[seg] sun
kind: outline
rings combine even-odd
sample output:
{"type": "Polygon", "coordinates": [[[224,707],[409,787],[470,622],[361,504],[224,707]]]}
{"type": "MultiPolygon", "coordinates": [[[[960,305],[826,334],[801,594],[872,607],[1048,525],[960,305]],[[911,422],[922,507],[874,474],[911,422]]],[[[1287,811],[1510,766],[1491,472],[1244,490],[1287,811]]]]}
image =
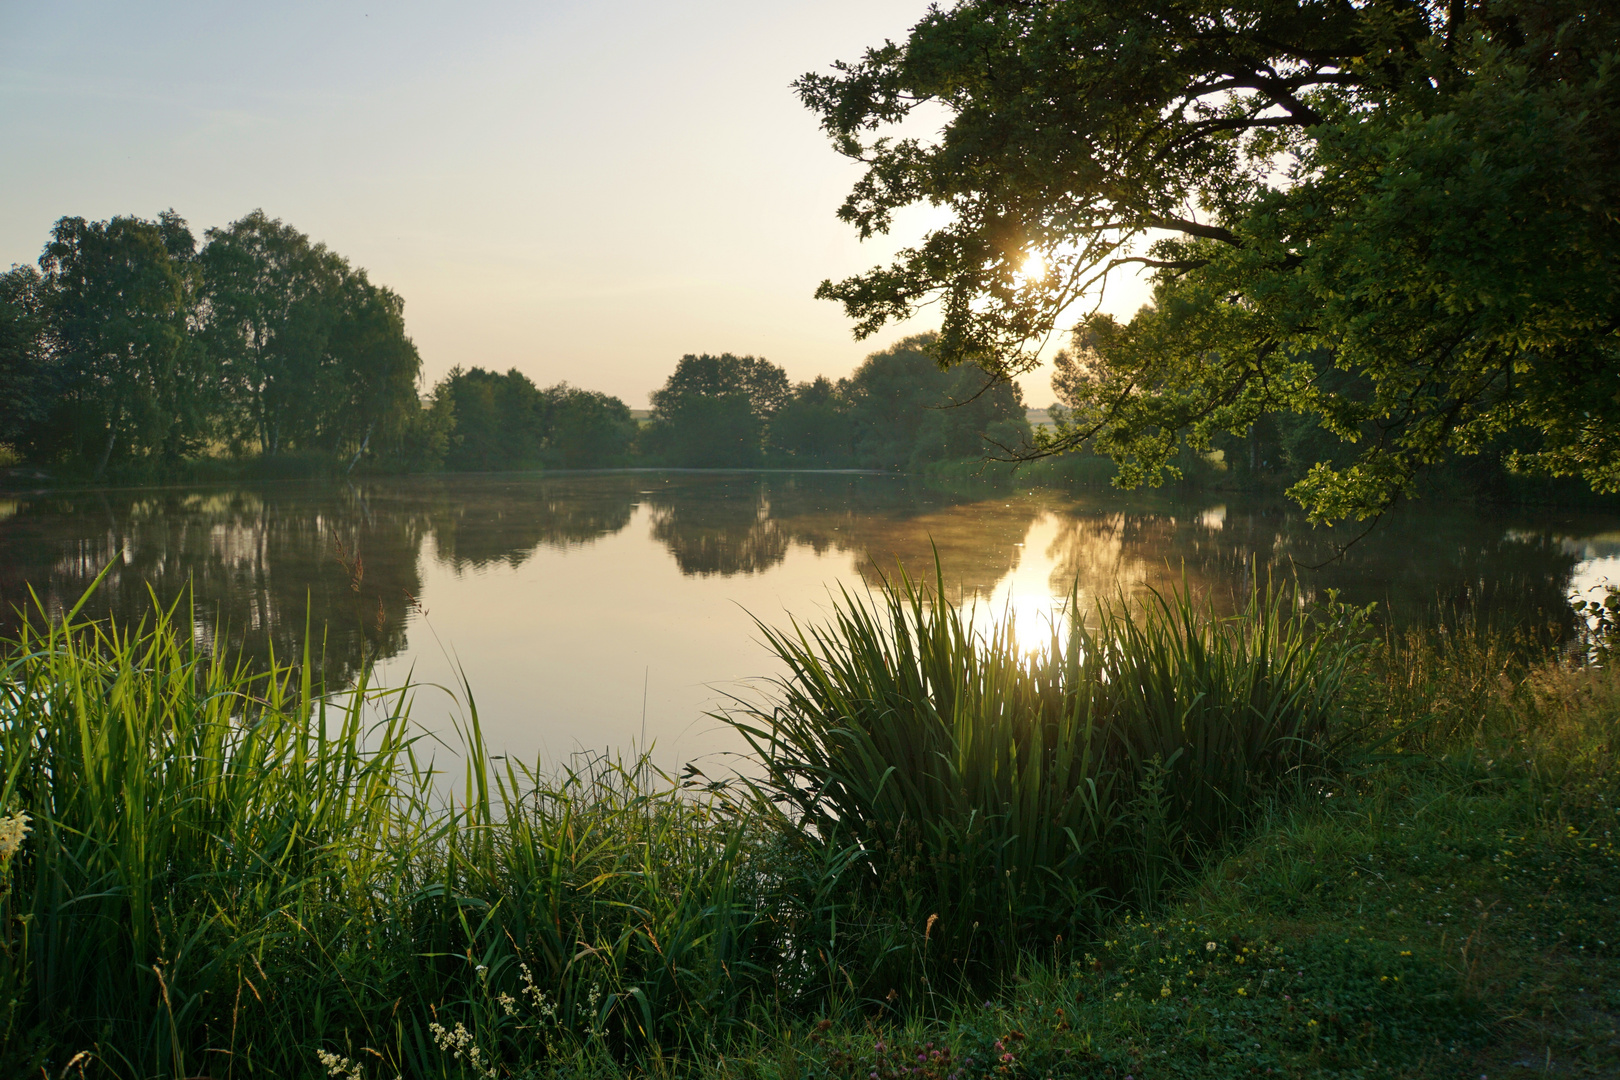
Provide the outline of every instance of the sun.
{"type": "Polygon", "coordinates": [[[1029,252],[1024,258],[1016,275],[1022,283],[1043,280],[1047,273],[1047,263],[1044,257],[1038,252],[1029,252]]]}

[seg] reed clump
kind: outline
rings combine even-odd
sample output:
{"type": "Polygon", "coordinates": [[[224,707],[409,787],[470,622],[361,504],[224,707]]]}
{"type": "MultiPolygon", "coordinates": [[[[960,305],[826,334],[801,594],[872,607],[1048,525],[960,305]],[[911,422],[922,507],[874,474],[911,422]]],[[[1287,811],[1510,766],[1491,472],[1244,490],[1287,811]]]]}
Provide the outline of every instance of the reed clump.
{"type": "Polygon", "coordinates": [[[815,915],[845,921],[844,935],[870,934],[867,989],[995,979],[1025,952],[1084,937],[1121,904],[1150,904],[1171,884],[1241,831],[1257,810],[1310,784],[1355,727],[1345,707],[1346,682],[1362,638],[1360,614],[1335,605],[1303,611],[1291,591],[1258,592],[1230,617],[1183,594],[1157,595],[1138,608],[1104,603],[1053,628],[1044,648],[1026,651],[1010,618],[980,622],[945,598],[941,580],[927,590],[904,577],[866,599],[844,593],[827,625],[761,631],[787,670],[772,701],[735,720],[765,768],[756,790],[783,815],[784,830],[841,880],[828,894],[848,898],[850,911],[825,903],[815,915]]]}

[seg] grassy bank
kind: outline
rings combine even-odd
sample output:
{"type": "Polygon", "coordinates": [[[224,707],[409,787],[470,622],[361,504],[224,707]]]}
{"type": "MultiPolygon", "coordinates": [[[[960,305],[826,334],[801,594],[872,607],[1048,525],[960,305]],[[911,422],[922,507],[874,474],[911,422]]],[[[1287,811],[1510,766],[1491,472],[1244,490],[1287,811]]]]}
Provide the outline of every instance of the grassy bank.
{"type": "Polygon", "coordinates": [[[0,1074],[134,1077],[655,1075],[892,1078],[1291,1075],[1499,1076],[1524,1068],[1613,1075],[1619,1002],[1614,740],[1620,685],[1606,668],[1569,668],[1497,639],[1460,632],[1381,638],[1343,609],[1301,613],[1285,596],[1261,597],[1230,621],[1178,601],[1057,637],[1043,656],[1019,658],[1006,636],[904,590],[845,603],[832,623],[774,635],[791,672],[772,702],[737,715],[767,765],[756,784],[663,777],[643,762],[588,761],[526,769],[484,753],[469,696],[454,784],[429,771],[435,744],[410,724],[411,694],[363,687],[332,697],[307,682],[308,660],[258,676],[195,648],[192,612],[174,607],[124,630],[58,619],[6,646],[0,702],[0,860],[0,1074]]]}

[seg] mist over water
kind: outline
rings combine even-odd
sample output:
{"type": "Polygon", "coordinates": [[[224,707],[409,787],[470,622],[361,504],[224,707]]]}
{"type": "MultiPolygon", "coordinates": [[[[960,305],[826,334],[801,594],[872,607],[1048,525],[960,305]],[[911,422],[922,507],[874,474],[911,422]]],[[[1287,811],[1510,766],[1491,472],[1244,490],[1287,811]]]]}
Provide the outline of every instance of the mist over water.
{"type": "MultiPolygon", "coordinates": [[[[817,620],[838,587],[860,590],[884,574],[933,575],[935,552],[952,596],[980,600],[980,618],[1013,613],[1027,642],[1039,640],[1072,587],[1082,603],[1187,584],[1227,608],[1268,578],[1298,580],[1308,599],[1332,590],[1349,603],[1379,602],[1398,623],[1460,610],[1566,633],[1573,624],[1567,598],[1620,572],[1620,519],[1608,515],[1413,505],[1390,517],[1340,559],[1314,570],[1360,529],[1315,530],[1291,503],[1208,495],[1096,493],[949,497],[891,475],[621,472],[420,477],[345,485],[309,483],[0,496],[0,624],[13,633],[31,588],[53,612],[69,607],[109,561],[112,569],[86,611],[130,619],[194,586],[196,633],[261,665],[300,657],[308,628],[328,686],[348,685],[372,661],[380,682],[455,685],[464,672],[492,748],[529,760],[555,760],[579,749],[624,749],[646,736],[667,766],[740,746],[707,712],[735,693],[758,693],[775,670],[752,621],[817,620]]],[[[449,726],[450,697],[426,687],[417,695],[417,719],[449,726]]]]}

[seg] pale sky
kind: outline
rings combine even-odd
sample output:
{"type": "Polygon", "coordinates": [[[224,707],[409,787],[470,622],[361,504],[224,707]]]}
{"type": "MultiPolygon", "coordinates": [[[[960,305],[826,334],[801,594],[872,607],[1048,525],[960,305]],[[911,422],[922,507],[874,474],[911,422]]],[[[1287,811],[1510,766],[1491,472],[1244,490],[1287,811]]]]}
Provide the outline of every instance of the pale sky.
{"type": "MultiPolygon", "coordinates": [[[[730,352],[767,356],[796,380],[848,374],[869,352],[932,325],[929,314],[859,343],[837,304],[811,298],[818,281],[865,269],[921,235],[926,211],[902,220],[894,236],[863,244],[834,215],[858,168],[836,155],[787,84],[904,32],[925,12],[925,0],[654,3],[638,0],[567,2],[161,3],[0,0],[0,266],[35,261],[55,219],[180,211],[198,234],[260,208],[324,242],[400,294],[430,382],[454,365],[520,369],[543,386],[565,379],[641,407],[685,352],[730,352]]],[[[1052,397],[1045,370],[1022,380],[1032,406],[1052,397]]],[[[1128,287],[1104,306],[1127,314],[1141,302],[1143,290],[1128,287]]]]}

